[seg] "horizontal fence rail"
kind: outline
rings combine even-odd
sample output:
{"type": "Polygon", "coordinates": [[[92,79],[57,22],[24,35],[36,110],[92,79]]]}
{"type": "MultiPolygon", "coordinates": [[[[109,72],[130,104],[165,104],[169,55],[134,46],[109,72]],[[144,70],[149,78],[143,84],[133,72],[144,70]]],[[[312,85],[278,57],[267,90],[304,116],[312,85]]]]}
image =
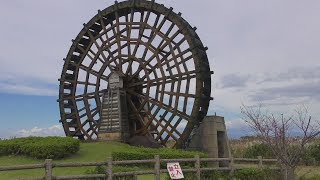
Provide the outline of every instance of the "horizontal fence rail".
{"type": "MultiPolygon", "coordinates": [[[[259,155],[257,159],[243,158],[201,158],[197,155],[193,158],[169,159],[160,159],[159,155],[155,155],[154,159],[140,160],[136,160],[114,161],[110,158],[106,161],[102,162],[81,162],[59,163],[55,163],[50,159],[46,159],[44,163],[42,164],[19,165],[15,166],[0,166],[0,171],[22,170],[27,169],[34,169],[45,168],[45,176],[40,179],[50,180],[75,179],[98,178],[107,178],[107,180],[112,180],[113,177],[128,176],[133,176],[135,180],[138,175],[153,174],[156,180],[160,180],[160,173],[165,173],[168,171],[165,169],[161,169],[160,165],[161,163],[176,162],[189,162],[194,163],[194,168],[182,168],[182,172],[195,172],[196,174],[197,180],[200,180],[201,172],[208,171],[213,171],[217,170],[222,171],[227,171],[232,173],[236,170],[243,169],[247,167],[235,167],[235,162],[255,163],[258,164],[256,168],[263,169],[263,163],[277,163],[277,159],[264,159],[259,155]],[[76,175],[60,176],[53,176],[52,172],[53,168],[72,167],[83,167],[86,166],[106,166],[106,170],[105,174],[76,175]],[[124,165],[141,164],[145,164],[150,163],[154,164],[154,170],[147,170],[124,172],[113,172],[113,165],[124,165]],[[224,162],[228,162],[228,167],[201,167],[201,162],[210,162],[214,163],[224,162]]],[[[270,169],[278,170],[279,168],[275,167],[270,169]]]]}

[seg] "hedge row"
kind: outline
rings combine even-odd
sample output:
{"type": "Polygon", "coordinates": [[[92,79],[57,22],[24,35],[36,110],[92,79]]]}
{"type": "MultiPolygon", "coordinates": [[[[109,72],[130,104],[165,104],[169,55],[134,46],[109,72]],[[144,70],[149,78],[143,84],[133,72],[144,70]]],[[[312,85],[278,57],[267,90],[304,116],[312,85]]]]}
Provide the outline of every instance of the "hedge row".
{"type": "Polygon", "coordinates": [[[150,148],[136,147],[130,146],[132,147],[128,148],[114,152],[112,152],[112,156],[113,160],[117,161],[126,160],[147,159],[153,159],[155,155],[159,155],[161,159],[171,159],[176,158],[174,159],[181,158],[192,158],[196,155],[198,155],[201,157],[206,157],[208,156],[204,153],[195,151],[186,151],[177,149],[163,148],[150,148]]]}
{"type": "MultiPolygon", "coordinates": [[[[263,169],[251,168],[243,168],[245,169],[241,169],[235,170],[233,174],[229,174],[231,172],[218,170],[201,172],[201,179],[210,180],[216,179],[223,180],[235,179],[236,180],[278,180],[282,179],[282,176],[280,170],[272,170],[267,168],[263,169]]],[[[193,172],[185,172],[187,173],[183,173],[185,178],[183,179],[188,180],[192,180],[196,179],[196,174],[193,172]]],[[[165,179],[170,180],[170,176],[165,179]]]]}
{"type": "Polygon", "coordinates": [[[13,154],[18,155],[24,155],[32,157],[39,159],[49,158],[54,159],[58,159],[74,153],[78,151],[80,147],[80,141],[76,139],[69,137],[28,137],[24,138],[17,138],[5,140],[0,140],[0,155],[9,155],[13,154]]]}
{"type": "MultiPolygon", "coordinates": [[[[161,159],[170,159],[189,158],[194,158],[195,155],[199,155],[201,157],[206,157],[208,156],[204,153],[195,151],[186,151],[177,149],[165,148],[150,148],[138,147],[130,146],[130,147],[114,152],[112,152],[112,156],[113,160],[118,161],[128,160],[149,159],[154,159],[154,155],[159,155],[161,159]]],[[[181,166],[194,166],[194,162],[189,162],[191,163],[180,163],[181,166]]],[[[166,164],[165,163],[161,163],[161,168],[166,168],[166,164]]],[[[138,164],[133,164],[133,166],[143,166],[143,165],[136,163],[138,164]]],[[[205,161],[204,163],[203,161],[202,165],[206,165],[205,161]]]]}
{"type": "MultiPolygon", "coordinates": [[[[227,171],[221,171],[217,170],[211,171],[201,172],[201,179],[224,179],[251,180],[260,179],[264,180],[268,179],[269,180],[278,180],[282,179],[281,171],[277,171],[266,168],[265,169],[247,168],[246,168],[244,169],[235,170],[234,174],[231,174],[227,171]]],[[[105,174],[106,170],[106,166],[96,166],[96,168],[85,171],[85,174],[105,174]]],[[[113,171],[114,172],[122,172],[135,171],[142,170],[137,167],[132,167],[114,166],[113,171]]],[[[196,179],[196,174],[193,172],[184,172],[184,179],[187,180],[192,180],[196,179]]],[[[134,177],[130,175],[131,176],[126,176],[114,178],[114,179],[119,180],[132,180],[135,178],[134,177]]],[[[99,179],[103,180],[105,178],[91,178],[96,180],[99,179]]],[[[170,180],[171,179],[168,175],[165,179],[170,180]]]]}
{"type": "MultiPolygon", "coordinates": [[[[112,152],[112,157],[114,161],[135,160],[154,159],[154,155],[159,155],[161,159],[167,159],[190,158],[194,158],[195,155],[199,155],[201,157],[207,157],[207,155],[203,153],[194,151],[185,151],[176,149],[164,148],[148,148],[131,146],[127,145],[125,148],[112,152]]],[[[141,164],[137,163],[137,164],[124,165],[118,166],[113,166],[113,172],[122,172],[144,170],[148,169],[152,169],[155,163],[145,164],[141,164]]],[[[93,174],[100,173],[104,174],[106,170],[106,166],[98,166],[94,169],[88,170],[84,173],[89,174],[93,174]]],[[[118,177],[113,179],[122,180],[134,180],[133,176],[126,176],[122,177],[118,177]]],[[[193,167],[195,163],[185,163],[183,162],[179,164],[183,167],[189,166],[193,167]]],[[[161,168],[164,169],[166,168],[166,163],[161,163],[161,168]]]]}

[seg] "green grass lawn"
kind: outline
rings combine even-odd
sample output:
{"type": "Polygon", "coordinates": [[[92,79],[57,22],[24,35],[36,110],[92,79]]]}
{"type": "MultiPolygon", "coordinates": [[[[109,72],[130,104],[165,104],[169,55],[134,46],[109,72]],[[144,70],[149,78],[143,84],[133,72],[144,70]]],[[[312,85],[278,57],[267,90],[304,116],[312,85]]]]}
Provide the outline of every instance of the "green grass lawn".
{"type": "MultiPolygon", "coordinates": [[[[86,143],[80,143],[80,150],[75,154],[67,157],[63,159],[53,161],[54,163],[73,162],[97,162],[106,161],[111,155],[111,153],[120,149],[125,149],[130,148],[129,145],[121,143],[115,142],[90,142],[86,143]]],[[[0,171],[0,180],[8,180],[40,178],[44,176],[44,168],[40,169],[25,170],[5,171],[0,171]]],[[[22,165],[29,164],[35,164],[44,163],[44,159],[42,160],[32,158],[23,156],[18,156],[13,155],[9,156],[0,156],[0,166],[22,165]]],[[[86,170],[92,169],[92,170],[96,167],[78,167],[74,168],[53,168],[53,175],[56,176],[76,175],[85,174],[86,170]]],[[[142,176],[138,176],[138,180],[145,180],[154,179],[153,175],[146,175],[142,176]]],[[[166,179],[167,174],[162,174],[160,179],[166,179]]]]}
{"type": "MultiPolygon", "coordinates": [[[[75,154],[60,160],[54,160],[53,162],[59,163],[62,162],[93,162],[106,161],[108,157],[110,157],[112,152],[122,148],[126,148],[129,146],[121,143],[113,142],[91,142],[89,143],[81,143],[79,152],[75,154]]],[[[0,171],[0,180],[7,179],[18,179],[27,178],[42,177],[44,174],[44,169],[35,169],[31,170],[6,171],[0,171]]],[[[20,165],[29,164],[33,164],[44,163],[44,160],[40,160],[22,156],[17,156],[11,155],[13,156],[0,156],[0,166],[20,165]]],[[[94,167],[79,167],[77,168],[54,168],[53,173],[54,176],[67,175],[75,175],[84,174],[86,170],[90,169],[94,169],[94,167]]]]}

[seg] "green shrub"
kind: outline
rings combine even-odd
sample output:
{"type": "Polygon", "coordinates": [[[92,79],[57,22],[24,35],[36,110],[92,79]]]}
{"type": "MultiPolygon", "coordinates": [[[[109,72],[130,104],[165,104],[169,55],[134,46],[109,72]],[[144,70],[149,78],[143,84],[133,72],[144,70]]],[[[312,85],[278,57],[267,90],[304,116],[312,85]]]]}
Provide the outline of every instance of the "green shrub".
{"type": "MultiPolygon", "coordinates": [[[[106,174],[106,167],[101,165],[100,166],[96,166],[95,169],[89,169],[85,171],[85,174],[106,174]]],[[[105,178],[87,178],[87,180],[103,180],[107,178],[105,178]]]]}
{"type": "MultiPolygon", "coordinates": [[[[157,148],[159,149],[151,148],[136,147],[130,146],[132,147],[127,148],[124,150],[120,150],[116,152],[112,152],[112,156],[113,160],[118,161],[128,160],[147,159],[154,159],[154,155],[159,155],[161,159],[170,159],[189,158],[194,158],[195,155],[199,155],[201,157],[207,157],[207,155],[203,153],[194,151],[186,151],[177,149],[163,148],[157,148]]],[[[191,167],[195,166],[193,162],[189,163],[180,163],[181,166],[186,166],[191,167]]],[[[166,163],[161,163],[161,168],[166,168],[166,163]]],[[[143,166],[143,165],[136,163],[138,164],[132,164],[135,166],[143,166]]],[[[207,163],[202,163],[203,166],[207,163]]],[[[146,165],[145,163],[144,166],[146,165]]]]}
{"type": "Polygon", "coordinates": [[[116,152],[112,152],[113,161],[114,160],[118,161],[122,160],[126,160],[147,159],[153,159],[155,155],[159,155],[162,159],[183,158],[192,158],[196,155],[198,155],[201,157],[207,157],[207,155],[203,153],[195,151],[186,151],[177,149],[163,148],[157,148],[159,149],[151,148],[135,147],[131,147],[129,148],[124,150],[120,150],[116,152]]]}
{"type": "MultiPolygon", "coordinates": [[[[267,168],[265,169],[248,168],[244,169],[236,170],[232,176],[229,172],[230,171],[226,171],[218,170],[201,172],[201,179],[206,180],[214,180],[212,179],[222,180],[232,179],[239,180],[282,180],[280,171],[272,170],[267,168]]],[[[183,173],[185,178],[183,179],[188,180],[192,180],[196,179],[196,174],[193,172],[185,172],[187,173],[183,173]]],[[[171,178],[167,177],[168,180],[171,178]]]]}
{"type": "Polygon", "coordinates": [[[233,175],[235,179],[244,180],[278,180],[282,179],[281,173],[280,170],[273,170],[268,168],[262,169],[250,168],[246,168],[244,169],[236,170],[233,175]]]}
{"type": "MultiPolygon", "coordinates": [[[[123,172],[136,171],[141,170],[137,167],[133,167],[119,166],[113,166],[112,171],[113,169],[113,173],[119,172],[123,172]]],[[[106,174],[106,170],[107,170],[105,166],[99,165],[101,166],[96,166],[95,169],[89,169],[85,171],[85,174],[106,174]]],[[[114,180],[132,180],[135,178],[131,175],[127,175],[129,176],[113,177],[114,180]]],[[[87,180],[103,180],[107,178],[105,178],[87,178],[87,180]]]]}
{"type": "MultiPolygon", "coordinates": [[[[232,179],[229,172],[227,171],[223,171],[216,170],[212,171],[209,171],[201,172],[200,177],[204,180],[215,180],[213,179],[221,180],[232,179]]],[[[192,180],[196,179],[196,174],[193,172],[184,172],[184,179],[187,180],[192,180]]],[[[166,178],[169,180],[170,178],[171,177],[166,178]]]]}
{"type": "Polygon", "coordinates": [[[278,180],[282,180],[283,178],[283,172],[282,174],[280,167],[278,170],[272,169],[271,169],[268,167],[264,168],[263,170],[265,178],[266,179],[278,180]]]}
{"type": "Polygon", "coordinates": [[[19,155],[24,155],[40,159],[48,158],[55,159],[62,158],[68,155],[75,153],[79,150],[80,146],[80,141],[76,139],[69,137],[28,137],[24,138],[17,138],[6,140],[0,140],[0,155],[8,155],[12,154],[19,155]]]}
{"type": "Polygon", "coordinates": [[[257,158],[257,156],[262,156],[264,158],[274,158],[273,152],[272,152],[271,148],[267,145],[263,143],[259,144],[257,144],[250,146],[249,147],[245,149],[245,151],[243,155],[246,158],[257,158]]]}
{"type": "Polygon", "coordinates": [[[230,173],[227,171],[222,171],[214,170],[216,171],[204,172],[206,173],[201,173],[201,177],[203,177],[203,179],[231,179],[230,173]]]}
{"type": "Polygon", "coordinates": [[[320,141],[316,142],[311,145],[307,148],[307,151],[304,157],[305,163],[308,165],[319,165],[320,163],[320,142],[318,142],[320,141]]]}
{"type": "Polygon", "coordinates": [[[251,168],[245,168],[247,169],[242,169],[235,171],[234,176],[236,178],[241,180],[245,180],[250,179],[250,180],[257,179],[257,180],[260,179],[264,179],[264,174],[262,170],[251,168]]]}
{"type": "Polygon", "coordinates": [[[307,149],[306,153],[303,155],[302,159],[302,163],[305,165],[309,166],[313,166],[319,164],[319,162],[317,162],[313,154],[314,153],[311,153],[310,149],[307,149]]]}

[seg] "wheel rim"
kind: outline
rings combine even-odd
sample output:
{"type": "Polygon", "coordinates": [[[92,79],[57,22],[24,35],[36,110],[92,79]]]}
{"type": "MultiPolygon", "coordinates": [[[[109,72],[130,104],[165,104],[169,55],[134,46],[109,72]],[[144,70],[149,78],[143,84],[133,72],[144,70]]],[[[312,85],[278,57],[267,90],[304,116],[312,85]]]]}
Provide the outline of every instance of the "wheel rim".
{"type": "Polygon", "coordinates": [[[92,139],[96,138],[99,130],[101,99],[107,88],[109,75],[113,71],[121,71],[125,76],[125,90],[128,96],[128,105],[137,121],[143,121],[143,128],[137,130],[137,134],[150,135],[161,144],[165,145],[168,140],[174,140],[174,144],[178,147],[182,147],[188,139],[193,128],[197,127],[206,114],[209,105],[211,85],[210,71],[205,48],[195,31],[180,15],[165,7],[152,1],[136,0],[117,3],[101,11],[88,22],[80,32],[73,43],[65,60],[60,80],[59,100],[61,120],[67,136],[73,136],[82,139],[92,139]],[[141,104],[137,105],[131,101],[133,97],[138,98],[141,104]],[[153,135],[149,134],[151,130],[157,133],[153,135]],[[142,118],[141,111],[145,113],[142,118]]]}

